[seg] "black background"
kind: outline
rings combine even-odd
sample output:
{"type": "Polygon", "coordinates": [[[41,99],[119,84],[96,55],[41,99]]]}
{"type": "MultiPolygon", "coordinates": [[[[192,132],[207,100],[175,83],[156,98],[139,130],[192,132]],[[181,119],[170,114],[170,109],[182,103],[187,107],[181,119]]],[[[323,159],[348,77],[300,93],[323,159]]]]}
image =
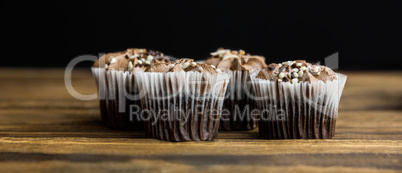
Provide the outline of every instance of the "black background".
{"type": "MultiPolygon", "coordinates": [[[[395,1],[382,2],[378,1],[334,1],[330,2],[322,1],[283,1],[279,2],[265,1],[184,1],[145,1],[107,2],[100,1],[89,3],[67,1],[49,2],[32,2],[2,1],[1,7],[2,49],[0,67],[65,67],[71,59],[84,54],[98,55],[99,53],[118,51],[131,47],[138,47],[158,50],[170,55],[200,59],[206,58],[209,53],[220,47],[235,49],[243,49],[250,53],[266,56],[268,62],[279,62],[292,59],[306,59],[313,62],[321,60],[332,53],[339,52],[340,58],[340,70],[401,70],[402,54],[402,3],[395,1]]],[[[91,61],[78,65],[82,67],[90,67],[91,61]]]]}

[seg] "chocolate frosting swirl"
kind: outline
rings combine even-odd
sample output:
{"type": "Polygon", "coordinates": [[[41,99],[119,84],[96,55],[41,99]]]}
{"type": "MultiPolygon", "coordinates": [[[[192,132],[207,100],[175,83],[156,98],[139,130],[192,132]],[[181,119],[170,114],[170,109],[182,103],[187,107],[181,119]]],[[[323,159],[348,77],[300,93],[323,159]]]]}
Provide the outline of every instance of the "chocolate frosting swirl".
{"type": "Polygon", "coordinates": [[[211,53],[211,57],[207,59],[204,63],[207,64],[216,66],[216,67],[222,71],[232,70],[233,71],[249,71],[251,72],[260,70],[266,66],[265,59],[263,56],[261,56],[246,54],[245,51],[241,50],[238,51],[220,48],[215,52],[211,53]]]}
{"type": "Polygon", "coordinates": [[[170,72],[179,72],[183,71],[187,72],[192,71],[203,72],[213,74],[217,73],[221,73],[221,71],[215,67],[216,66],[201,63],[197,63],[192,59],[187,59],[183,58],[185,59],[179,59],[174,62],[162,63],[156,63],[150,66],[145,69],[145,72],[159,72],[163,73],[170,72]]]}
{"type": "Polygon", "coordinates": [[[256,78],[281,82],[290,82],[294,83],[307,81],[308,82],[323,81],[323,82],[336,80],[337,79],[336,75],[333,70],[328,67],[320,65],[313,65],[310,63],[308,63],[304,60],[297,60],[293,61],[289,61],[278,64],[274,63],[270,64],[259,72],[256,78]]]}
{"type": "Polygon", "coordinates": [[[161,52],[144,49],[131,48],[124,51],[109,53],[104,55],[99,58],[93,65],[93,67],[104,68],[107,70],[134,71],[143,71],[152,64],[157,63],[165,63],[170,62],[169,58],[165,56],[161,52]]]}

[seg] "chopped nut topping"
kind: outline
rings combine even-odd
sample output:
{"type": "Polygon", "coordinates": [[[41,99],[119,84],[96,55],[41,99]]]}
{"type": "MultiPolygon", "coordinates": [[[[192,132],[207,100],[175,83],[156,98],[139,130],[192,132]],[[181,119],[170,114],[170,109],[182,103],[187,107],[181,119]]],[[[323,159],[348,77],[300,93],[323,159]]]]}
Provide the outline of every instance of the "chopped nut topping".
{"type": "Polygon", "coordinates": [[[216,70],[218,73],[222,73],[222,72],[220,69],[216,69],[216,70]]]}
{"type": "Polygon", "coordinates": [[[133,69],[133,65],[131,61],[129,61],[128,66],[128,70],[132,70],[133,69]]]}
{"type": "Polygon", "coordinates": [[[185,63],[183,63],[182,68],[185,69],[191,64],[188,62],[185,63]]]}
{"type": "Polygon", "coordinates": [[[278,79],[278,81],[280,84],[283,80],[282,79],[278,79]]]}
{"type": "Polygon", "coordinates": [[[231,55],[225,55],[222,60],[228,59],[231,58],[240,58],[236,55],[235,55],[229,54],[231,55]]]}
{"type": "Polygon", "coordinates": [[[116,58],[112,58],[112,61],[111,59],[110,64],[112,64],[118,61],[117,60],[116,58]]]}
{"type": "Polygon", "coordinates": [[[281,79],[285,77],[285,74],[284,73],[280,73],[278,77],[281,79]]]}
{"type": "Polygon", "coordinates": [[[293,76],[296,78],[300,77],[299,76],[297,72],[293,72],[293,76]]]}
{"type": "Polygon", "coordinates": [[[282,62],[282,64],[286,65],[291,66],[296,62],[294,61],[285,61],[287,62],[282,62]]]}
{"type": "Polygon", "coordinates": [[[213,56],[216,56],[223,59],[220,60],[225,60],[231,58],[239,58],[246,54],[247,53],[243,50],[233,50],[220,48],[215,52],[209,53],[213,56]]]}
{"type": "Polygon", "coordinates": [[[154,57],[150,55],[148,55],[147,60],[148,61],[150,61],[151,62],[154,57]]]}
{"type": "Polygon", "coordinates": [[[161,62],[162,63],[167,63],[171,60],[166,57],[161,57],[162,53],[158,51],[154,51],[141,48],[129,48],[126,50],[117,52],[109,53],[99,58],[93,65],[93,67],[98,67],[107,69],[111,70],[126,71],[144,71],[147,69],[143,66],[148,64],[157,63],[161,62]],[[107,62],[104,64],[100,62],[107,62]],[[141,68],[135,68],[137,67],[143,67],[141,68]],[[107,64],[107,66],[104,65],[107,64]]]}
{"type": "Polygon", "coordinates": [[[218,52],[213,52],[209,54],[212,56],[217,56],[218,54],[218,52]]]}
{"type": "Polygon", "coordinates": [[[216,68],[214,65],[210,65],[211,67],[216,68]]]}
{"type": "Polygon", "coordinates": [[[196,65],[196,62],[193,62],[190,64],[195,65],[196,65]]]}
{"type": "Polygon", "coordinates": [[[106,63],[104,67],[106,69],[108,69],[108,65],[106,63]]]}
{"type": "Polygon", "coordinates": [[[219,57],[223,57],[223,56],[226,52],[226,50],[218,50],[217,52],[219,57]]]}
{"type": "Polygon", "coordinates": [[[303,67],[300,68],[300,71],[304,71],[309,70],[307,68],[303,66],[303,67]]]}
{"type": "Polygon", "coordinates": [[[169,66],[169,70],[171,70],[174,66],[174,64],[170,64],[169,66]]]}
{"type": "Polygon", "coordinates": [[[129,59],[133,59],[137,57],[139,57],[139,55],[137,54],[133,54],[135,55],[131,55],[129,58],[129,59]]]}
{"type": "Polygon", "coordinates": [[[324,66],[318,65],[312,65],[304,60],[297,60],[295,64],[294,61],[287,61],[282,63],[282,67],[277,63],[272,63],[264,68],[256,77],[257,78],[261,79],[274,81],[278,83],[279,81],[286,82],[295,83],[304,82],[308,82],[310,83],[318,81],[325,81],[323,82],[336,80],[336,73],[329,68],[324,66]]]}
{"type": "Polygon", "coordinates": [[[302,77],[304,73],[303,71],[299,71],[298,74],[299,77],[302,77]]]}
{"type": "Polygon", "coordinates": [[[313,71],[313,72],[317,72],[315,73],[319,72],[319,68],[320,67],[316,66],[313,71]]]}

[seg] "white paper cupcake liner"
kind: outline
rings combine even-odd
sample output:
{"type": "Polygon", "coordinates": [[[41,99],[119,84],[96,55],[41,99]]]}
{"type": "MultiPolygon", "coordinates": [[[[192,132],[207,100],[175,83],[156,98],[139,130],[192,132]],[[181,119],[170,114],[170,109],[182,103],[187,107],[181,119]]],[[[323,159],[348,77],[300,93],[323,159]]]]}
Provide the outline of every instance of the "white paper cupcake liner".
{"type": "Polygon", "coordinates": [[[260,112],[259,129],[261,137],[271,139],[323,139],[332,138],[335,133],[335,129],[336,119],[338,115],[338,108],[339,102],[347,77],[337,73],[337,80],[324,82],[320,81],[311,83],[307,82],[302,82],[293,84],[286,82],[279,83],[275,81],[256,79],[254,78],[252,81],[255,92],[255,99],[260,112]]]}
{"type": "Polygon", "coordinates": [[[258,122],[256,118],[251,114],[253,109],[255,108],[254,101],[250,96],[253,95],[253,88],[250,82],[250,73],[247,71],[227,71],[230,75],[230,81],[227,89],[224,103],[223,110],[229,112],[226,114],[222,114],[220,126],[220,130],[248,130],[256,128],[258,122]]]}
{"type": "Polygon", "coordinates": [[[224,96],[229,80],[229,74],[221,73],[212,75],[207,73],[191,72],[173,72],[165,73],[143,72],[135,72],[141,93],[141,103],[144,114],[142,116],[145,121],[145,131],[147,136],[167,141],[200,141],[213,140],[216,136],[218,131],[224,96]]]}
{"type": "Polygon", "coordinates": [[[138,85],[137,85],[135,80],[135,76],[132,72],[112,70],[106,70],[102,68],[91,68],[93,74],[95,78],[98,90],[100,104],[101,116],[101,120],[104,125],[110,128],[128,130],[143,130],[143,123],[136,117],[131,114],[134,112],[140,112],[141,107],[140,105],[138,85]]]}

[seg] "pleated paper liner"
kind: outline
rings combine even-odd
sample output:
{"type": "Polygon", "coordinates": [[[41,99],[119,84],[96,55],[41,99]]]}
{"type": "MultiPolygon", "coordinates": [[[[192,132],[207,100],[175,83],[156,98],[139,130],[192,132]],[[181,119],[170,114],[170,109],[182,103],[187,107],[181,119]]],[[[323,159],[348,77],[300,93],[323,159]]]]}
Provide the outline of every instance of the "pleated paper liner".
{"type": "Polygon", "coordinates": [[[258,123],[256,119],[252,118],[251,111],[255,108],[254,104],[254,100],[250,98],[250,94],[253,95],[253,89],[250,83],[250,73],[247,71],[227,71],[230,75],[230,81],[227,89],[224,103],[223,108],[224,112],[222,115],[220,126],[220,130],[250,130],[256,128],[258,123]]]}
{"type": "Polygon", "coordinates": [[[229,81],[229,75],[224,73],[216,74],[212,75],[207,73],[191,72],[173,72],[165,73],[143,72],[135,72],[141,93],[141,101],[144,112],[143,117],[145,120],[145,132],[148,137],[154,138],[166,141],[209,141],[214,139],[217,135],[219,127],[220,116],[222,109],[224,95],[229,81]]]}
{"type": "Polygon", "coordinates": [[[138,96],[139,92],[138,87],[135,80],[135,76],[132,72],[112,70],[106,70],[102,68],[91,68],[92,72],[95,78],[98,89],[100,105],[101,119],[102,124],[110,128],[124,130],[143,130],[144,126],[143,122],[137,118],[131,115],[130,111],[141,111],[140,101],[138,96]]]}
{"type": "Polygon", "coordinates": [[[279,83],[275,81],[256,79],[252,81],[254,87],[258,110],[262,112],[259,122],[259,133],[262,138],[271,139],[331,139],[335,134],[335,127],[338,114],[338,108],[339,102],[347,77],[337,73],[337,80],[324,82],[320,81],[311,83],[307,82],[294,83],[286,82],[279,83]]]}

